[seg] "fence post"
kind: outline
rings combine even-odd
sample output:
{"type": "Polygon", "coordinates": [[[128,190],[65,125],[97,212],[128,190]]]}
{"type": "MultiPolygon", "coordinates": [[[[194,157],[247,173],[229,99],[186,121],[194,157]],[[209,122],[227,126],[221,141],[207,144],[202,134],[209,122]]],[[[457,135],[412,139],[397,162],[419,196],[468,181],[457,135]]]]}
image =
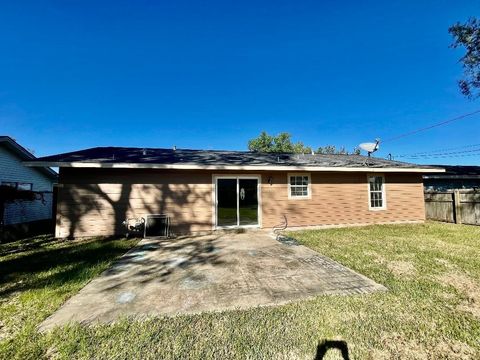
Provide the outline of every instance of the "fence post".
{"type": "Polygon", "coordinates": [[[461,204],[461,202],[460,193],[458,189],[455,189],[453,195],[454,209],[454,213],[455,223],[458,224],[462,224],[461,204]]]}

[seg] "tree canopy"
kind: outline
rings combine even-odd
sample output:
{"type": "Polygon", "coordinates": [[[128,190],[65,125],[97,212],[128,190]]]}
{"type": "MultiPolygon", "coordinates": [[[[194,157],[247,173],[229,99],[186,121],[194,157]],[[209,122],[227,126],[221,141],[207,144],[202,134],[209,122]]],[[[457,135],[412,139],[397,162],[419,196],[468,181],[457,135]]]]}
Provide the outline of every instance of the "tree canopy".
{"type": "Polygon", "coordinates": [[[477,98],[480,94],[480,21],[472,16],[465,24],[457,23],[449,28],[449,33],[453,36],[454,40],[451,46],[452,48],[464,47],[466,51],[464,56],[460,58],[464,71],[464,78],[458,81],[461,93],[470,98],[477,98]]]}
{"type": "MultiPolygon", "coordinates": [[[[249,140],[248,145],[248,149],[255,152],[278,153],[304,153],[302,154],[312,153],[313,148],[304,144],[303,142],[292,142],[290,133],[282,132],[277,135],[270,135],[263,130],[260,135],[256,138],[249,140]]],[[[343,147],[338,149],[333,145],[319,146],[315,151],[315,153],[324,154],[348,154],[348,151],[343,147]]],[[[359,150],[355,148],[354,153],[358,155],[359,150]]]]}

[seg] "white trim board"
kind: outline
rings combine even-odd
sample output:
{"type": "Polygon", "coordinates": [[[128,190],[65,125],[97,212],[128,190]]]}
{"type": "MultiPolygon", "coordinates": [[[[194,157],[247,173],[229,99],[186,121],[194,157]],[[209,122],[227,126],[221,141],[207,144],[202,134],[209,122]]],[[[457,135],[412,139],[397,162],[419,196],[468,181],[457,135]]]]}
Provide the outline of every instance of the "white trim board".
{"type": "Polygon", "coordinates": [[[446,169],[434,168],[398,168],[392,167],[388,168],[358,167],[338,167],[316,166],[297,166],[275,165],[208,165],[186,164],[156,164],[134,163],[112,163],[90,162],[46,162],[26,161],[22,163],[27,166],[48,167],[62,167],[85,168],[119,168],[136,169],[168,169],[191,170],[231,170],[254,171],[300,171],[311,172],[315,171],[332,172],[379,172],[383,173],[387,172],[406,173],[444,173],[446,169]]]}

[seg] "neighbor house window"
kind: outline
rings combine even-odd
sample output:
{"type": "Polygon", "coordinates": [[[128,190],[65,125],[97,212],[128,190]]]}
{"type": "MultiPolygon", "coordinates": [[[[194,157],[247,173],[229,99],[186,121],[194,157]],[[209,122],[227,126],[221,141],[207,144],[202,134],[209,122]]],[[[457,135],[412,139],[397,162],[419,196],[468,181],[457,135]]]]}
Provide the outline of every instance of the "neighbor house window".
{"type": "Polygon", "coordinates": [[[12,187],[19,190],[32,190],[32,183],[16,182],[6,182],[2,181],[1,184],[3,186],[7,186],[12,187]]]}
{"type": "Polygon", "coordinates": [[[386,205],[385,193],[384,176],[380,175],[373,175],[368,177],[369,195],[369,208],[372,210],[385,209],[386,205]]]}
{"type": "Polygon", "coordinates": [[[289,198],[310,198],[310,178],[309,174],[288,174],[289,184],[289,198]]]}
{"type": "Polygon", "coordinates": [[[15,188],[17,188],[17,183],[15,182],[8,182],[2,181],[1,184],[3,186],[7,186],[15,188]]]}
{"type": "Polygon", "coordinates": [[[18,183],[17,185],[17,189],[20,190],[26,190],[31,191],[32,189],[32,183],[18,183]]]}

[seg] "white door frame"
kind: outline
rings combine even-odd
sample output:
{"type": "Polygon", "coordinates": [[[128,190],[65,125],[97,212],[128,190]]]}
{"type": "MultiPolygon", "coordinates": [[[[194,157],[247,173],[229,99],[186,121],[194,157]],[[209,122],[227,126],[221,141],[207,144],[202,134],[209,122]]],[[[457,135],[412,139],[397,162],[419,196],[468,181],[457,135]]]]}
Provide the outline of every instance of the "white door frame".
{"type": "Polygon", "coordinates": [[[251,174],[246,175],[238,174],[233,174],[217,175],[213,174],[212,177],[212,226],[213,230],[219,229],[238,228],[262,228],[261,184],[261,175],[251,174]],[[217,223],[218,219],[217,215],[218,195],[218,179],[236,179],[237,203],[237,225],[229,226],[218,226],[217,223]],[[239,216],[239,179],[253,179],[257,180],[257,201],[258,205],[257,216],[257,220],[258,224],[254,225],[240,225],[239,216]]]}

